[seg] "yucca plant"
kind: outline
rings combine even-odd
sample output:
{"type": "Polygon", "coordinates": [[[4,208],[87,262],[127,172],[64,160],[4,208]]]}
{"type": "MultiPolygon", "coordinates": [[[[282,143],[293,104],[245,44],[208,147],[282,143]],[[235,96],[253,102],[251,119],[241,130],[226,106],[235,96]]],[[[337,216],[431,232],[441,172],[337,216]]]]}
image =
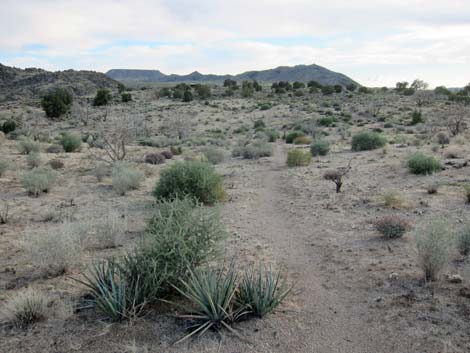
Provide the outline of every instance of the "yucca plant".
{"type": "Polygon", "coordinates": [[[208,269],[192,271],[188,268],[188,280],[181,280],[181,286],[175,289],[190,302],[190,306],[181,305],[177,303],[171,303],[182,308],[187,314],[181,316],[181,318],[192,320],[194,324],[189,328],[193,330],[177,342],[181,342],[196,334],[201,336],[210,329],[219,331],[224,328],[236,334],[231,324],[239,319],[248,312],[242,307],[235,310],[233,302],[237,289],[237,275],[234,266],[230,266],[226,271],[218,269],[208,269]]]}
{"type": "Polygon", "coordinates": [[[132,286],[128,285],[123,270],[116,261],[111,259],[94,264],[91,268],[88,274],[84,275],[85,280],[76,280],[90,289],[94,298],[98,310],[107,316],[113,321],[117,321],[134,318],[140,314],[145,304],[140,294],[139,279],[133,279],[132,286]]]}
{"type": "Polygon", "coordinates": [[[288,287],[285,279],[280,271],[274,271],[261,264],[257,270],[250,269],[245,272],[239,285],[239,291],[237,295],[237,301],[241,307],[245,307],[254,315],[260,318],[275,310],[291,291],[292,287],[288,287]]]}

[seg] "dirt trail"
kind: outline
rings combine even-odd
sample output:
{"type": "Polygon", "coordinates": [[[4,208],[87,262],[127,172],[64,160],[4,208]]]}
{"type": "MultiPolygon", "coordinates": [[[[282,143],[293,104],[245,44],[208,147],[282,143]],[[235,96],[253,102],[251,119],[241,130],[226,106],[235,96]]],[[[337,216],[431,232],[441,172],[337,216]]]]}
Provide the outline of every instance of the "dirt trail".
{"type": "Polygon", "coordinates": [[[334,283],[341,280],[341,275],[331,284],[318,269],[325,254],[321,253],[325,247],[319,246],[314,247],[309,245],[313,240],[322,243],[322,239],[316,239],[316,234],[321,231],[321,219],[317,217],[306,217],[300,222],[291,215],[296,206],[294,197],[285,191],[288,186],[290,170],[285,167],[286,153],[286,146],[280,143],[275,146],[274,155],[270,163],[264,164],[255,179],[258,184],[254,198],[242,212],[246,221],[244,231],[256,236],[260,243],[266,243],[276,262],[283,264],[296,283],[293,301],[298,307],[287,319],[288,323],[283,324],[289,328],[282,327],[282,343],[276,352],[375,352],[408,352],[410,349],[400,348],[400,342],[395,341],[376,326],[368,322],[367,305],[362,305],[360,299],[353,297],[358,293],[338,291],[342,286],[335,287],[334,283]]]}

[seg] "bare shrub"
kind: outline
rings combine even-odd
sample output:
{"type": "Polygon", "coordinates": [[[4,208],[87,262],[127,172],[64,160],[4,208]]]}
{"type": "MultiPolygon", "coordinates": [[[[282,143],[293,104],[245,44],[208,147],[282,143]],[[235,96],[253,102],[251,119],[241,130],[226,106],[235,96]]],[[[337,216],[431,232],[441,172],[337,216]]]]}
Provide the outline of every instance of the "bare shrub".
{"type": "Polygon", "coordinates": [[[56,181],[57,177],[57,173],[50,168],[40,167],[42,168],[35,168],[28,172],[23,175],[21,179],[21,183],[28,193],[29,195],[38,197],[42,193],[47,193],[56,181]]]}
{"type": "Polygon", "coordinates": [[[94,228],[95,230],[95,238],[96,242],[95,246],[102,249],[105,248],[113,248],[117,246],[122,237],[125,233],[127,229],[127,222],[123,215],[116,211],[112,211],[105,216],[99,219],[99,223],[95,224],[94,228]]]}
{"type": "Polygon", "coordinates": [[[163,154],[159,153],[149,153],[145,155],[145,161],[146,163],[156,165],[165,163],[166,159],[166,158],[163,154]]]}
{"type": "Polygon", "coordinates": [[[407,230],[409,230],[410,226],[408,222],[402,218],[395,215],[387,216],[381,218],[374,223],[375,229],[385,237],[390,239],[402,237],[407,230]]]}
{"type": "Polygon", "coordinates": [[[118,163],[113,167],[112,174],[112,181],[113,189],[121,196],[125,195],[127,191],[137,189],[144,178],[144,173],[128,164],[124,163],[118,163]]]}
{"type": "Polygon", "coordinates": [[[336,186],[336,193],[340,193],[341,192],[341,188],[343,184],[343,178],[348,174],[351,169],[351,160],[350,160],[347,166],[338,168],[335,170],[330,170],[325,172],[323,176],[325,180],[329,180],[334,182],[336,186]]]}

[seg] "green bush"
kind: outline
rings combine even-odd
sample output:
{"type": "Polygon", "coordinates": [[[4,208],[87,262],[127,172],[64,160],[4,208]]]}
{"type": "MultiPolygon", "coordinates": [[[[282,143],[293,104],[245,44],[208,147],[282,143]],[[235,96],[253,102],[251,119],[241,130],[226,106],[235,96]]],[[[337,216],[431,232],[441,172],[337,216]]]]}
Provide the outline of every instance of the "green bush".
{"type": "Polygon", "coordinates": [[[38,197],[42,193],[47,193],[56,181],[57,177],[56,172],[49,168],[42,167],[40,168],[35,168],[28,172],[23,175],[21,179],[22,186],[25,188],[29,195],[38,197]]]}
{"type": "Polygon", "coordinates": [[[321,126],[330,127],[335,125],[336,120],[334,117],[330,116],[324,116],[326,117],[322,117],[318,120],[318,124],[321,126]]]}
{"type": "Polygon", "coordinates": [[[288,151],[287,160],[287,165],[290,167],[302,166],[306,166],[310,164],[312,156],[311,155],[309,151],[304,151],[300,149],[293,149],[288,151]]]}
{"type": "Polygon", "coordinates": [[[191,91],[190,90],[186,90],[185,92],[184,90],[182,101],[185,102],[191,102],[193,99],[193,95],[191,91]]]}
{"type": "Polygon", "coordinates": [[[112,174],[112,186],[116,193],[122,196],[126,194],[128,191],[137,189],[144,178],[144,173],[132,166],[122,162],[117,164],[113,167],[112,174]]]}
{"type": "Polygon", "coordinates": [[[263,120],[261,119],[259,119],[254,122],[254,126],[253,127],[255,130],[264,129],[266,126],[263,120]]]}
{"type": "Polygon", "coordinates": [[[62,146],[65,152],[74,152],[80,149],[82,141],[80,135],[73,133],[63,133],[61,137],[60,143],[62,146]]]}
{"type": "Polygon", "coordinates": [[[132,100],[132,95],[129,93],[122,93],[121,96],[121,101],[124,103],[131,102],[132,100]]]}
{"type": "Polygon", "coordinates": [[[219,242],[227,236],[223,225],[220,221],[219,210],[215,208],[208,208],[196,202],[190,197],[185,197],[181,199],[165,200],[158,203],[148,225],[143,239],[138,245],[136,253],[153,264],[155,268],[165,269],[164,278],[164,291],[171,291],[172,285],[176,283],[187,274],[188,268],[194,268],[214,259],[220,253],[219,242]]]}
{"type": "Polygon", "coordinates": [[[402,237],[405,232],[409,229],[409,225],[407,221],[397,216],[385,216],[376,221],[374,224],[375,229],[385,237],[391,239],[398,238],[402,237]]]}
{"type": "Polygon", "coordinates": [[[383,147],[386,143],[386,139],[378,133],[372,132],[362,132],[355,135],[352,139],[351,146],[353,151],[360,151],[371,150],[383,147]]]}
{"type": "Polygon", "coordinates": [[[285,139],[286,143],[291,144],[293,143],[296,138],[301,136],[305,136],[305,133],[301,131],[292,131],[287,134],[285,139]]]}
{"type": "Polygon", "coordinates": [[[434,221],[424,229],[417,232],[415,238],[419,264],[425,275],[425,280],[436,281],[440,273],[448,263],[450,254],[450,242],[451,236],[448,225],[442,221],[434,221]]]}
{"type": "Polygon", "coordinates": [[[287,283],[280,270],[276,272],[266,268],[265,266],[260,265],[256,271],[252,269],[245,271],[239,285],[239,289],[237,293],[237,302],[243,307],[257,317],[262,318],[277,308],[290,292],[291,288],[288,288],[287,283]]]}
{"type": "Polygon", "coordinates": [[[96,95],[93,100],[93,105],[96,106],[102,106],[106,105],[110,103],[112,98],[110,91],[106,89],[99,89],[96,94],[96,95]]]}
{"type": "Polygon", "coordinates": [[[422,116],[422,112],[419,110],[414,110],[412,114],[412,118],[411,125],[416,125],[416,124],[424,122],[424,120],[422,116]]]}
{"type": "Polygon", "coordinates": [[[33,153],[28,154],[26,159],[28,168],[32,169],[35,168],[39,167],[42,163],[43,162],[41,156],[38,152],[31,152],[33,153]]]}
{"type": "Polygon", "coordinates": [[[46,114],[46,116],[52,118],[56,118],[61,116],[68,112],[72,104],[73,99],[71,94],[67,90],[63,89],[57,89],[42,97],[41,105],[46,114]]]}
{"type": "Polygon", "coordinates": [[[169,199],[176,197],[182,197],[186,195],[193,197],[196,200],[205,204],[213,204],[224,199],[225,193],[221,176],[217,174],[213,166],[207,163],[194,161],[186,161],[182,162],[177,162],[162,171],[158,182],[154,190],[154,196],[158,198],[169,199]]]}
{"type": "Polygon", "coordinates": [[[411,173],[419,175],[431,174],[440,170],[441,170],[441,166],[440,162],[431,156],[427,156],[419,152],[416,152],[409,157],[407,163],[408,168],[411,173]]]}
{"type": "Polygon", "coordinates": [[[40,143],[37,142],[27,138],[23,139],[22,139],[17,142],[17,147],[18,151],[22,154],[28,154],[32,152],[39,152],[41,147],[40,143]]]}
{"type": "Polygon", "coordinates": [[[310,153],[311,151],[312,156],[323,156],[327,155],[330,149],[330,146],[328,142],[326,141],[321,140],[317,140],[313,142],[310,148],[310,153]]]}
{"type": "Polygon", "coordinates": [[[7,134],[16,130],[17,126],[16,122],[15,121],[10,119],[3,122],[3,123],[0,127],[0,131],[1,131],[5,134],[7,134]]]}

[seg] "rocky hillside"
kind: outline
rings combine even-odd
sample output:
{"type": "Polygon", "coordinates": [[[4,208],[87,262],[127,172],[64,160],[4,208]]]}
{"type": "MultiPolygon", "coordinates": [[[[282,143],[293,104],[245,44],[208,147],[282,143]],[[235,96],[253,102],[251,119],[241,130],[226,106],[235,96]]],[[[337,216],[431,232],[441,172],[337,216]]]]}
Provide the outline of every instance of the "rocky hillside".
{"type": "Polygon", "coordinates": [[[238,81],[249,80],[255,79],[260,82],[293,81],[307,82],[313,80],[317,81],[324,85],[331,85],[340,84],[345,86],[351,83],[357,83],[350,78],[343,74],[332,71],[320,66],[314,64],[312,65],[299,65],[291,67],[283,66],[272,69],[260,71],[251,71],[236,75],[215,75],[211,74],[207,75],[202,74],[196,71],[188,75],[166,75],[157,70],[138,70],[114,69],[107,72],[106,75],[116,80],[127,82],[220,82],[228,78],[234,79],[238,81]]]}
{"type": "Polygon", "coordinates": [[[52,88],[58,87],[70,89],[77,96],[93,94],[100,88],[107,88],[112,89],[117,87],[118,82],[106,76],[105,74],[91,71],[77,71],[71,70],[52,72],[35,68],[22,69],[5,66],[0,63],[0,101],[30,99],[38,98],[52,88]]]}

